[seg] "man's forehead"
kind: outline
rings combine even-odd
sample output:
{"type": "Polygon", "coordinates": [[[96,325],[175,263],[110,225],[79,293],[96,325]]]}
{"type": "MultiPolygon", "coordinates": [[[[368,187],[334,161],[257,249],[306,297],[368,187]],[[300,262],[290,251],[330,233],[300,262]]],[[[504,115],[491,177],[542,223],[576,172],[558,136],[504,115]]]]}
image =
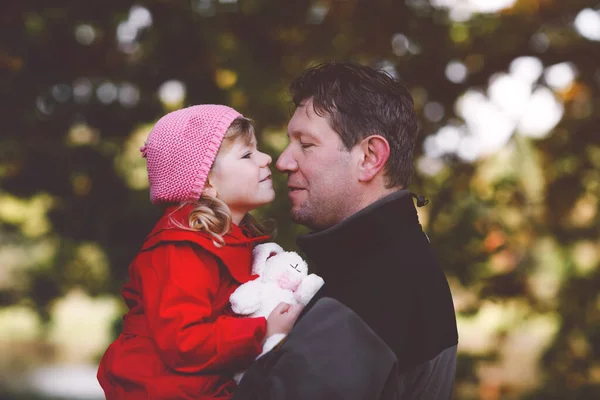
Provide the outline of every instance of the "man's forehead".
{"type": "Polygon", "coordinates": [[[305,100],[300,103],[297,109],[298,112],[303,112],[305,116],[309,118],[310,119],[317,117],[318,117],[314,107],[314,103],[312,98],[310,98],[305,100]]]}
{"type": "Polygon", "coordinates": [[[311,135],[311,125],[307,124],[310,123],[315,122],[315,119],[320,117],[313,111],[312,102],[309,104],[303,103],[297,108],[288,124],[288,136],[299,135],[311,135]]]}

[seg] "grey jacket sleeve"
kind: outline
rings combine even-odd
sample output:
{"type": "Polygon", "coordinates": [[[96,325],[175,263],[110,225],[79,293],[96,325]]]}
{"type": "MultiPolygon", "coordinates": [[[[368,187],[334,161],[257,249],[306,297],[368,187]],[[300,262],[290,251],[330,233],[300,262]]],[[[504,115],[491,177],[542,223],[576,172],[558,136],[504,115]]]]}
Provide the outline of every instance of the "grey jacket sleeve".
{"type": "Polygon", "coordinates": [[[453,346],[444,350],[433,358],[399,375],[398,380],[398,385],[399,399],[416,400],[448,400],[452,398],[454,386],[456,367],[457,346],[453,346]]]}
{"type": "Polygon", "coordinates": [[[391,350],[353,311],[334,299],[322,298],[299,320],[286,339],[272,351],[259,359],[248,369],[232,400],[256,399],[319,400],[356,400],[385,398],[390,399],[397,398],[398,385],[395,356],[391,350]]]}

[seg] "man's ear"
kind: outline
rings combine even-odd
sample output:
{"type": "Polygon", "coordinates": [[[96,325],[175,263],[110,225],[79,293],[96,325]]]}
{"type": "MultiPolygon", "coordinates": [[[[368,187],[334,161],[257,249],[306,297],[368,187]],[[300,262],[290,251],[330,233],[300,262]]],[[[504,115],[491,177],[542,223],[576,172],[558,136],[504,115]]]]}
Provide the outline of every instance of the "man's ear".
{"type": "Polygon", "coordinates": [[[360,182],[368,182],[375,178],[384,167],[390,155],[390,147],[388,141],[383,137],[379,135],[372,135],[363,139],[357,146],[360,152],[359,174],[358,177],[360,182]]]}

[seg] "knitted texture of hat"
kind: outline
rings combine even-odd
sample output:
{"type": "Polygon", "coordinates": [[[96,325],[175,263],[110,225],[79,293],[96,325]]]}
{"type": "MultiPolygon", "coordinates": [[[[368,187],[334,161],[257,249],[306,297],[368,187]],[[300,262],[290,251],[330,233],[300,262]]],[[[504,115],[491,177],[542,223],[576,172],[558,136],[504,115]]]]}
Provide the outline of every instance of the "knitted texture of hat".
{"type": "Polygon", "coordinates": [[[161,118],[155,125],[148,136],[145,145],[140,149],[147,160],[147,168],[150,187],[150,201],[155,204],[166,203],[178,203],[190,200],[194,201],[199,199],[216,156],[226,131],[234,120],[242,115],[230,107],[219,105],[196,105],[169,113],[161,118]]]}

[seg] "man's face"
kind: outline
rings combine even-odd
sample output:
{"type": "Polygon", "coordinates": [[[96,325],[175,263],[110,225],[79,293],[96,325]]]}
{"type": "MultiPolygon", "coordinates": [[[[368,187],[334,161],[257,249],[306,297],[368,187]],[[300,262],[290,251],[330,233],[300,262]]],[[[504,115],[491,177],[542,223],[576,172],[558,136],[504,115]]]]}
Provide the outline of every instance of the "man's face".
{"type": "Polygon", "coordinates": [[[291,219],[314,230],[324,230],[336,224],[353,213],[360,199],[355,196],[357,184],[355,163],[357,164],[356,158],[352,151],[345,150],[338,134],[331,129],[327,119],[316,114],[310,100],[298,107],[288,125],[289,144],[280,156],[276,164],[278,170],[288,174],[288,190],[292,206],[291,219]]]}

